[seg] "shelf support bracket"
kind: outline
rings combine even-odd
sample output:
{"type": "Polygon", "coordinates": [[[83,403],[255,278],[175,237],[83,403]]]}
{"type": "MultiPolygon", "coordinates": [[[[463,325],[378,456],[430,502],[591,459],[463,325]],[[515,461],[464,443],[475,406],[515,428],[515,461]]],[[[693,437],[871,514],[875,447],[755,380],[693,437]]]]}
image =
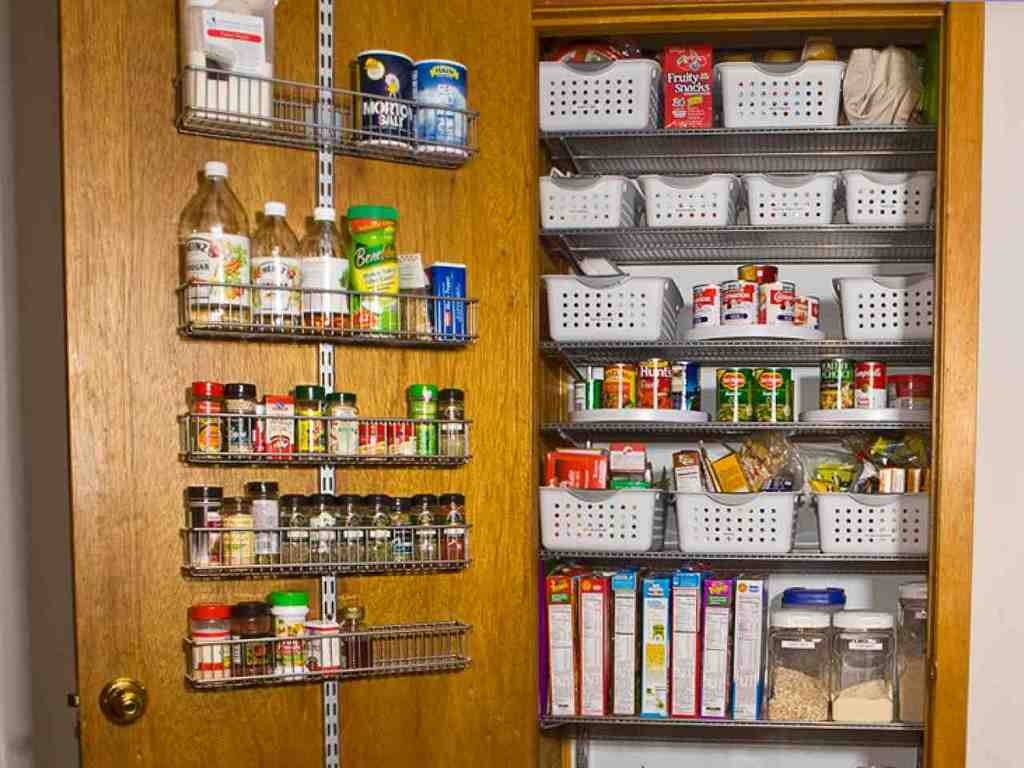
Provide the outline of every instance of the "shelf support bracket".
{"type": "Polygon", "coordinates": [[[574,768],[589,768],[589,761],[590,731],[588,728],[580,728],[577,730],[574,747],[574,768]]]}

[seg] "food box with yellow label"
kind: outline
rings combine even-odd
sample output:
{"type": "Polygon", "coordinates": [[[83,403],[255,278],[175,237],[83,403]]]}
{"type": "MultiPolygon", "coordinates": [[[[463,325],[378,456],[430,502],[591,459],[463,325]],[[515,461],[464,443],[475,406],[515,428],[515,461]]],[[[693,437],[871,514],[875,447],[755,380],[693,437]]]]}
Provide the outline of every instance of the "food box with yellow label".
{"type": "Polygon", "coordinates": [[[641,687],[641,717],[652,718],[667,718],[669,711],[671,635],[671,593],[672,585],[671,574],[653,574],[644,577],[642,585],[643,594],[641,650],[642,664],[641,687]]]}

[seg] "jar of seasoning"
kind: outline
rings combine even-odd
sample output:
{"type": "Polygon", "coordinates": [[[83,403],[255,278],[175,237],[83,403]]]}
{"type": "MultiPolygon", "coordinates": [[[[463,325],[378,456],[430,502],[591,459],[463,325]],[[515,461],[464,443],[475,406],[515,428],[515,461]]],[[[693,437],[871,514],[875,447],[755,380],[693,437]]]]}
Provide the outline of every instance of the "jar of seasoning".
{"type": "Polygon", "coordinates": [[[192,384],[191,424],[192,446],[197,453],[221,453],[223,448],[223,440],[220,417],[213,414],[222,414],[224,404],[224,388],[221,383],[210,381],[197,381],[192,384]]]}
{"type": "Polygon", "coordinates": [[[886,723],[893,721],[894,661],[895,636],[893,616],[888,613],[865,611],[842,611],[832,615],[833,633],[833,663],[831,679],[832,695],[832,719],[837,722],[886,723]]]}
{"type": "Polygon", "coordinates": [[[917,582],[899,586],[899,608],[897,629],[898,649],[897,663],[899,698],[899,720],[906,722],[924,722],[926,709],[927,689],[927,638],[928,616],[928,582],[917,582]]]}
{"type": "Polygon", "coordinates": [[[439,503],[438,517],[444,526],[442,535],[443,559],[450,561],[465,562],[466,558],[466,534],[465,497],[461,494],[445,494],[440,496],[439,503]]]}
{"type": "Polygon", "coordinates": [[[254,563],[255,542],[253,517],[249,500],[243,497],[231,497],[224,500],[223,513],[223,563],[228,566],[248,566],[254,563]]]}
{"type": "Polygon", "coordinates": [[[464,392],[459,389],[442,389],[439,394],[438,416],[440,420],[439,429],[439,452],[441,456],[456,457],[463,457],[468,455],[464,405],[464,392]]]}
{"type": "Polygon", "coordinates": [[[248,677],[272,675],[274,673],[272,643],[268,639],[274,637],[274,629],[270,606],[266,603],[258,601],[236,603],[231,610],[231,637],[233,641],[242,641],[232,646],[232,676],[237,677],[248,677]]]}
{"type": "Polygon", "coordinates": [[[280,534],[277,530],[280,526],[280,514],[277,482],[260,480],[246,483],[245,488],[254,522],[255,534],[255,563],[263,565],[280,563],[280,534]]]}
{"type": "MultiPolygon", "coordinates": [[[[415,384],[408,387],[407,391],[408,419],[437,421],[438,413],[438,390],[436,386],[427,384],[415,384]]],[[[437,423],[416,423],[414,427],[417,456],[435,456],[438,452],[437,423]]]]}
{"type": "Polygon", "coordinates": [[[223,488],[216,486],[190,486],[185,491],[187,516],[186,526],[189,530],[189,545],[190,567],[204,567],[221,564],[221,539],[223,496],[223,488]]]}
{"type": "Polygon", "coordinates": [[[333,673],[341,670],[343,654],[342,647],[342,641],[339,635],[340,627],[338,622],[324,619],[307,620],[304,627],[305,633],[310,639],[306,641],[306,667],[310,672],[325,673],[333,673]]]}
{"type": "Polygon", "coordinates": [[[769,634],[766,688],[768,692],[768,720],[823,722],[829,720],[831,651],[831,616],[824,611],[783,608],[772,613],[769,634]]]}
{"type": "Polygon", "coordinates": [[[358,416],[357,399],[355,393],[334,392],[327,395],[326,400],[327,415],[333,417],[328,423],[328,450],[332,456],[353,456],[359,454],[359,425],[356,420],[358,416]]]}
{"type": "Polygon", "coordinates": [[[424,563],[437,562],[440,558],[440,549],[438,529],[436,523],[436,512],[438,501],[436,496],[428,494],[420,494],[413,497],[411,513],[415,527],[414,558],[417,562],[424,563]]]}
{"type": "Polygon", "coordinates": [[[227,414],[239,414],[226,419],[226,452],[234,454],[247,454],[255,452],[254,437],[256,430],[256,397],[257,391],[255,385],[248,383],[229,383],[224,386],[224,409],[227,414]]]}
{"type": "Polygon", "coordinates": [[[366,537],[360,499],[357,495],[345,494],[336,497],[338,513],[338,526],[342,528],[339,549],[340,562],[350,564],[358,564],[366,561],[366,537]]]}
{"type": "Polygon", "coordinates": [[[397,562],[409,562],[413,560],[414,539],[413,522],[411,514],[412,502],[410,498],[404,497],[395,497],[391,499],[390,512],[390,521],[392,528],[392,561],[397,562]]]}
{"type": "Polygon", "coordinates": [[[289,494],[281,497],[279,501],[280,521],[283,532],[281,563],[300,564],[310,563],[308,520],[304,506],[305,497],[297,494],[289,494]]]}
{"type": "Polygon", "coordinates": [[[323,419],[325,394],[323,387],[315,385],[301,385],[294,389],[295,411],[297,418],[296,439],[296,451],[301,454],[319,454],[326,453],[325,424],[323,419]]]}
{"type": "Polygon", "coordinates": [[[193,643],[192,652],[192,676],[198,680],[210,680],[230,677],[231,670],[230,631],[230,609],[226,604],[212,603],[192,605],[189,611],[190,637],[193,643]]]}
{"type": "Polygon", "coordinates": [[[317,563],[337,563],[337,514],[334,497],[327,494],[316,494],[307,497],[305,503],[306,514],[310,530],[309,533],[311,561],[317,563]]]}
{"type": "Polygon", "coordinates": [[[362,633],[367,630],[363,623],[365,612],[363,606],[353,605],[345,608],[342,614],[341,632],[350,636],[344,638],[344,647],[345,665],[347,669],[369,669],[373,667],[372,641],[370,637],[351,636],[351,633],[362,633]]]}
{"type": "Polygon", "coordinates": [[[273,592],[268,595],[268,600],[274,620],[275,632],[275,674],[281,675],[300,674],[305,671],[305,646],[303,641],[299,639],[304,633],[304,627],[309,611],[309,600],[306,592],[273,592]]]}
{"type": "Polygon", "coordinates": [[[390,511],[391,499],[385,495],[371,495],[364,498],[365,515],[368,527],[367,552],[367,561],[371,563],[385,563],[390,561],[391,555],[391,526],[390,511]]]}

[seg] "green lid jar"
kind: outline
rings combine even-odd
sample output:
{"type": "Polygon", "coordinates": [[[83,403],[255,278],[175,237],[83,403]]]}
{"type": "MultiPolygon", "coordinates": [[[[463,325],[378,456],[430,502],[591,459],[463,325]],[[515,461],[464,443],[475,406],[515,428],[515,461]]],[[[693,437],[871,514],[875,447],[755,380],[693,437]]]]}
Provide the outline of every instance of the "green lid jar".
{"type": "Polygon", "coordinates": [[[409,418],[436,418],[437,406],[439,391],[437,386],[429,384],[413,384],[407,388],[407,400],[409,407],[409,418]],[[431,415],[417,415],[413,411],[418,409],[427,409],[432,411],[431,415]]]}
{"type": "Polygon", "coordinates": [[[269,593],[267,597],[267,602],[272,606],[277,606],[281,607],[290,606],[309,606],[309,598],[308,593],[300,591],[280,591],[269,593]]]}
{"type": "Polygon", "coordinates": [[[349,221],[356,220],[373,220],[394,221],[398,220],[398,210],[390,206],[370,205],[356,205],[350,207],[347,211],[346,217],[349,221]]]}
{"type": "Polygon", "coordinates": [[[325,391],[323,387],[318,385],[300,385],[295,387],[294,392],[294,397],[297,403],[300,401],[323,401],[325,398],[325,391]]]}

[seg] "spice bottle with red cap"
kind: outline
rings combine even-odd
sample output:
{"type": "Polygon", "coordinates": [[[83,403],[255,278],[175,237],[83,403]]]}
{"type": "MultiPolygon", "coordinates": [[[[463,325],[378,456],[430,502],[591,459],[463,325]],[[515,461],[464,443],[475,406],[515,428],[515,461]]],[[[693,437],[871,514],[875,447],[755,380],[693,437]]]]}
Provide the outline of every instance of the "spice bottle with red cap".
{"type": "Polygon", "coordinates": [[[231,611],[228,605],[216,603],[195,604],[189,609],[190,633],[193,644],[192,674],[196,680],[210,680],[230,677],[231,665],[231,653],[229,644],[231,611]]]}
{"type": "Polygon", "coordinates": [[[223,448],[223,438],[220,417],[213,414],[222,414],[224,406],[224,388],[221,383],[210,381],[197,381],[192,383],[191,392],[192,397],[191,412],[194,416],[192,422],[193,449],[199,453],[220,453],[223,448]]]}

